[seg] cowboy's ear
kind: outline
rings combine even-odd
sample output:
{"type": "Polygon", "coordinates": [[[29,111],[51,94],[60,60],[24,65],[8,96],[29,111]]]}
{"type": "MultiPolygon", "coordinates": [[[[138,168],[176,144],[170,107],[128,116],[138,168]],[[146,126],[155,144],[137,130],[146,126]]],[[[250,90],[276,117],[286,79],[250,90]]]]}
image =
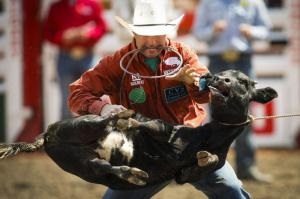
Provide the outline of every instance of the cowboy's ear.
{"type": "Polygon", "coordinates": [[[261,103],[266,103],[272,100],[278,96],[277,92],[273,89],[269,87],[267,87],[265,88],[255,89],[255,90],[252,96],[252,101],[255,101],[261,103]]]}

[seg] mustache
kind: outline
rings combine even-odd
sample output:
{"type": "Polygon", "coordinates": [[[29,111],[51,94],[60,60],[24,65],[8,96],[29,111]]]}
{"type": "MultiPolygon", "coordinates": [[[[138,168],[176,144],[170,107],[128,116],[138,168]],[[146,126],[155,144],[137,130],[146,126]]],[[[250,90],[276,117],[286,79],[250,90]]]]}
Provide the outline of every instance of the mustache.
{"type": "Polygon", "coordinates": [[[142,51],[150,49],[163,50],[164,48],[164,46],[162,45],[158,45],[156,46],[142,46],[141,49],[142,51]]]}

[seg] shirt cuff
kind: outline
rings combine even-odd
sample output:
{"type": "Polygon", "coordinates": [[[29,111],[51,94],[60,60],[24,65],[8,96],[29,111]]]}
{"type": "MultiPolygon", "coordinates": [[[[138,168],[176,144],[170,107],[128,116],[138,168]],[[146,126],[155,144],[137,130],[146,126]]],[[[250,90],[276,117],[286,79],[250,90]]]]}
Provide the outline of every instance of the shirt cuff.
{"type": "Polygon", "coordinates": [[[98,100],[92,103],[89,107],[88,112],[92,114],[100,115],[100,113],[102,109],[106,104],[110,104],[111,103],[107,100],[105,99],[103,100],[98,100]]]}

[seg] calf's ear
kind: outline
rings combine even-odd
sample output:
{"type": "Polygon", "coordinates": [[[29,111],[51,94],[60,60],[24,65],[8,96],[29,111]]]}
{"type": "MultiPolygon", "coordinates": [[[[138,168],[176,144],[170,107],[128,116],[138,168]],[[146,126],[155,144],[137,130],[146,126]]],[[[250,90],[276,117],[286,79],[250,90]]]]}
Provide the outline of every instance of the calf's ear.
{"type": "Polygon", "coordinates": [[[277,92],[273,89],[269,87],[267,87],[265,88],[255,89],[255,90],[252,97],[252,101],[255,101],[261,103],[266,103],[270,101],[278,96],[277,92]]]}

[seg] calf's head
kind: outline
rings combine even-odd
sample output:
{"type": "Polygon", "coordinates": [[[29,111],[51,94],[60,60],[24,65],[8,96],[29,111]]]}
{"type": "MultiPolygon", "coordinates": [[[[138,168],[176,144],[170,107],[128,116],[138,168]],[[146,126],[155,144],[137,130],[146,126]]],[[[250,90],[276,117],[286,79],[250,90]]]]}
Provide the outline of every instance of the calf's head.
{"type": "Polygon", "coordinates": [[[269,87],[257,89],[255,87],[256,83],[247,76],[241,72],[236,70],[228,70],[221,72],[214,75],[207,75],[206,78],[207,85],[210,91],[210,103],[211,113],[212,119],[222,122],[231,123],[239,123],[247,121],[249,105],[251,101],[255,101],[261,103],[266,103],[277,97],[277,92],[273,89],[269,87]]]}

